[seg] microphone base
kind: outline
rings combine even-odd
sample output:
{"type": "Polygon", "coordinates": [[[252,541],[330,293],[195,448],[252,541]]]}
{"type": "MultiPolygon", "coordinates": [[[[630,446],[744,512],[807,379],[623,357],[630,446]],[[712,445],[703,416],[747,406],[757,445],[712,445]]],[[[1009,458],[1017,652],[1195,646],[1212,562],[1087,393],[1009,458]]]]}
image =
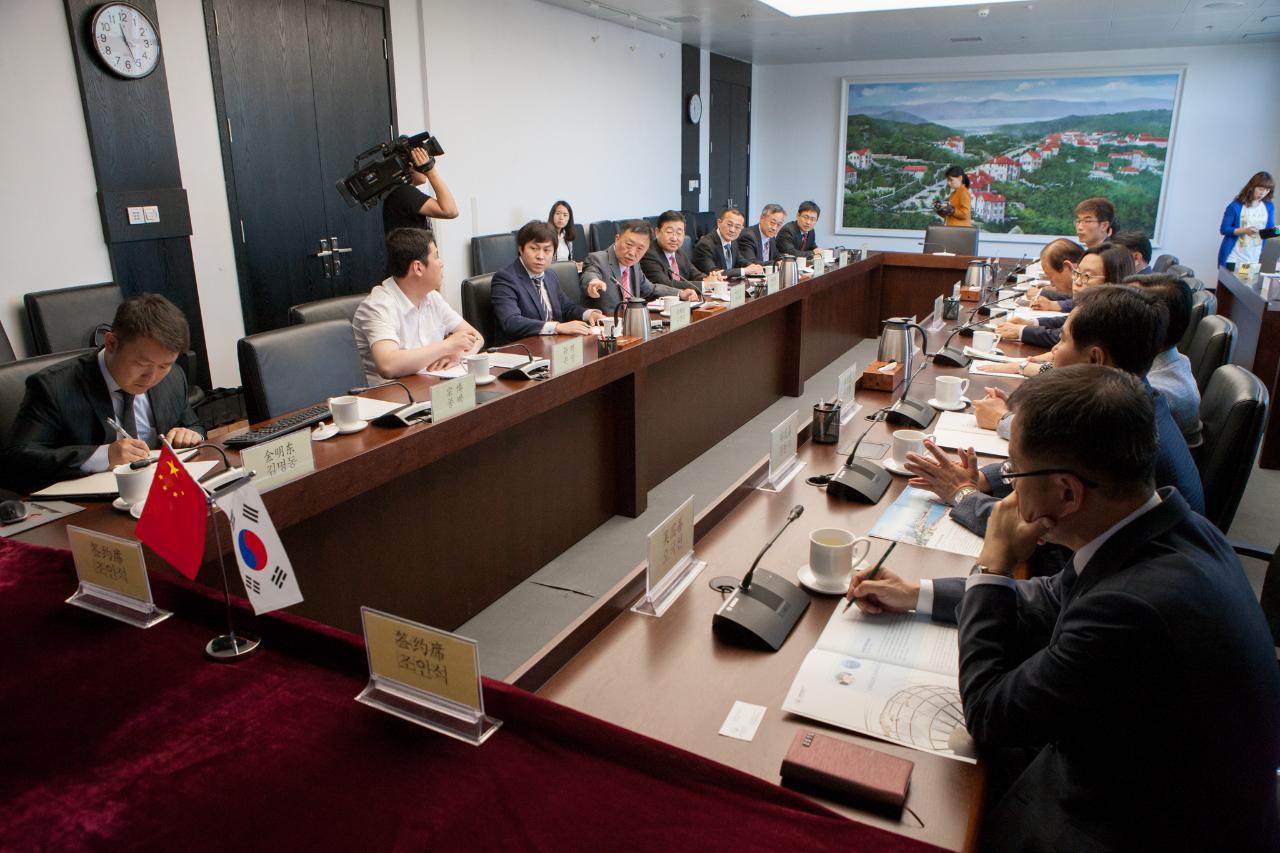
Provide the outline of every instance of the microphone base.
{"type": "Polygon", "coordinates": [[[546,359],[536,359],[521,366],[511,368],[499,374],[499,378],[510,380],[531,380],[537,378],[534,374],[540,372],[549,372],[550,362],[546,359]]]}
{"type": "Polygon", "coordinates": [[[934,419],[936,412],[932,407],[925,403],[903,397],[896,402],[891,409],[887,411],[885,419],[888,424],[922,429],[928,426],[934,419]]]}
{"type": "Polygon", "coordinates": [[[796,585],[782,577],[766,570],[757,569],[753,576],[751,586],[747,589],[738,588],[724,603],[713,617],[713,631],[720,640],[732,645],[767,651],[778,651],[810,604],[809,596],[796,585]]]}
{"type": "Polygon", "coordinates": [[[430,415],[431,403],[427,401],[415,401],[374,419],[374,423],[381,426],[396,427],[405,427],[420,423],[430,422],[430,415]]]}
{"type": "Polygon", "coordinates": [[[826,489],[828,495],[837,499],[867,504],[875,504],[883,497],[892,481],[891,475],[882,467],[866,460],[854,459],[849,465],[843,466],[829,482],[826,489]]]}
{"type": "Polygon", "coordinates": [[[963,350],[948,346],[937,353],[933,359],[933,363],[938,366],[955,367],[967,368],[972,361],[971,357],[964,354],[963,350]]]}

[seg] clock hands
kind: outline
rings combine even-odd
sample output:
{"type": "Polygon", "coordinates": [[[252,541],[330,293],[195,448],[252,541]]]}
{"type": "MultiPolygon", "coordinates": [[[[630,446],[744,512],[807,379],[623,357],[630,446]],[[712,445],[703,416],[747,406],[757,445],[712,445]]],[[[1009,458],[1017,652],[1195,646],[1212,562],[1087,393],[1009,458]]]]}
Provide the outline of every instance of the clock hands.
{"type": "Polygon", "coordinates": [[[133,44],[128,37],[125,24],[126,20],[125,16],[121,14],[120,25],[120,34],[130,55],[136,63],[138,60],[138,54],[133,44]]]}

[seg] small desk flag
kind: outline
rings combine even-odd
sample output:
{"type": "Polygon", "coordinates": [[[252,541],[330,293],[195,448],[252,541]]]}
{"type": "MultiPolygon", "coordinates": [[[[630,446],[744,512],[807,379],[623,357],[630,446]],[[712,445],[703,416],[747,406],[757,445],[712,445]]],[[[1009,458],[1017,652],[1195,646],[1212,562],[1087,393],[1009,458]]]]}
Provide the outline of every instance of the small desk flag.
{"type": "Polygon", "coordinates": [[[143,510],[135,529],[136,536],[187,578],[194,580],[202,563],[207,529],[207,508],[206,493],[178,459],[167,442],[164,442],[143,510]]]}
{"type": "Polygon", "coordinates": [[[217,505],[227,514],[232,530],[232,545],[246,592],[256,614],[260,615],[301,602],[303,598],[293,569],[259,493],[251,482],[216,498],[217,505]]]}

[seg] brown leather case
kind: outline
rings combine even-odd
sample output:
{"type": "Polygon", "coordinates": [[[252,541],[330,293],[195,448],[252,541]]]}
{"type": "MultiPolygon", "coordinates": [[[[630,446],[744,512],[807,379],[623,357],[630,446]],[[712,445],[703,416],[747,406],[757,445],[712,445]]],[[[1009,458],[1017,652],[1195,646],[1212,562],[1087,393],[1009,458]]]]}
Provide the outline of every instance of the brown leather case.
{"type": "Polygon", "coordinates": [[[901,809],[905,803],[914,763],[849,741],[801,729],[796,735],[782,763],[781,772],[783,784],[824,793],[832,798],[855,805],[871,805],[901,809]]]}

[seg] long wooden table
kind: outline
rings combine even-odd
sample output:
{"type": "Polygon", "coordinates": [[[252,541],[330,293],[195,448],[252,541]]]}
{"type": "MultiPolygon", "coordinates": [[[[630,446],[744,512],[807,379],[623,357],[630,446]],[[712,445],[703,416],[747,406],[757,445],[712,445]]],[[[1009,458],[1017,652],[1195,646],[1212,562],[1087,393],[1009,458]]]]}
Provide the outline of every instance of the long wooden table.
{"type": "MultiPolygon", "coordinates": [[[[647,491],[781,397],[799,395],[805,379],[865,338],[877,335],[886,303],[897,312],[926,314],[934,298],[959,277],[969,258],[874,254],[866,259],[600,359],[588,344],[583,368],[544,382],[498,382],[487,387],[501,395],[460,416],[435,424],[399,429],[376,428],[314,444],[316,471],[268,491],[263,497],[300,578],[305,599],[293,612],[343,629],[359,631],[359,605],[374,606],[448,629],[468,620],[615,514],[634,517],[646,510],[647,491]]],[[[135,522],[102,503],[71,517],[18,536],[25,541],[65,548],[67,522],[130,538],[135,522]]],[[[214,537],[209,537],[200,581],[220,588],[214,537]]],[[[536,355],[548,356],[556,338],[538,337],[522,340],[536,355]]],[[[414,375],[405,382],[420,400],[436,380],[414,375]]],[[[397,401],[404,393],[393,386],[371,395],[397,401]]],[[[230,546],[224,519],[219,516],[224,547],[230,546]]]]}
{"type": "MultiPolygon", "coordinates": [[[[808,562],[808,534],[815,529],[832,525],[865,536],[907,483],[898,476],[889,491],[875,507],[836,501],[805,481],[805,476],[832,471],[844,460],[838,453],[869,427],[864,417],[900,396],[901,388],[892,393],[859,390],[860,415],[845,427],[838,445],[803,444],[799,455],[807,467],[779,494],[764,493],[749,486],[767,467],[767,459],[703,512],[697,523],[695,553],[709,566],[660,619],[642,617],[625,609],[644,591],[644,564],[638,566],[590,610],[521,666],[510,679],[564,704],[729,765],[769,781],[778,782],[781,759],[799,729],[818,729],[853,738],[850,733],[782,712],[781,705],[804,656],[813,647],[839,598],[811,594],[811,606],[779,653],[771,654],[729,647],[713,637],[710,620],[724,598],[706,583],[713,575],[742,575],[769,536],[782,526],[792,505],[804,505],[804,514],[775,544],[760,565],[795,582],[798,568],[808,562]],[[747,744],[716,733],[736,699],[768,708],[753,741],[747,744]]],[[[822,799],[825,805],[852,817],[955,850],[974,848],[982,792],[981,773],[975,766],[878,741],[867,744],[915,762],[908,805],[925,824],[921,828],[907,812],[898,820],[822,799]]],[[[966,574],[972,558],[900,543],[887,565],[911,580],[966,574]]],[[[963,369],[929,366],[917,377],[910,393],[914,400],[930,397],[936,375],[964,375],[963,369]]],[[[989,384],[1013,390],[1021,379],[971,376],[970,398],[980,396],[989,384]]],[[[872,425],[865,441],[888,444],[895,427],[872,425]]],[[[1001,347],[1010,354],[1027,355],[1039,350],[1005,342],[1001,347]]],[[[887,544],[876,540],[870,556],[876,559],[887,544]]]]}
{"type": "MultiPolygon", "coordinates": [[[[1233,363],[1252,371],[1268,388],[1272,401],[1276,399],[1280,377],[1280,301],[1264,299],[1260,291],[1261,277],[1256,277],[1249,283],[1243,282],[1234,272],[1223,267],[1219,269],[1217,290],[1218,313],[1231,319],[1236,325],[1238,334],[1233,363]]],[[[1280,468],[1280,418],[1273,417],[1268,420],[1259,457],[1259,467],[1270,469],[1280,468]]]]}

